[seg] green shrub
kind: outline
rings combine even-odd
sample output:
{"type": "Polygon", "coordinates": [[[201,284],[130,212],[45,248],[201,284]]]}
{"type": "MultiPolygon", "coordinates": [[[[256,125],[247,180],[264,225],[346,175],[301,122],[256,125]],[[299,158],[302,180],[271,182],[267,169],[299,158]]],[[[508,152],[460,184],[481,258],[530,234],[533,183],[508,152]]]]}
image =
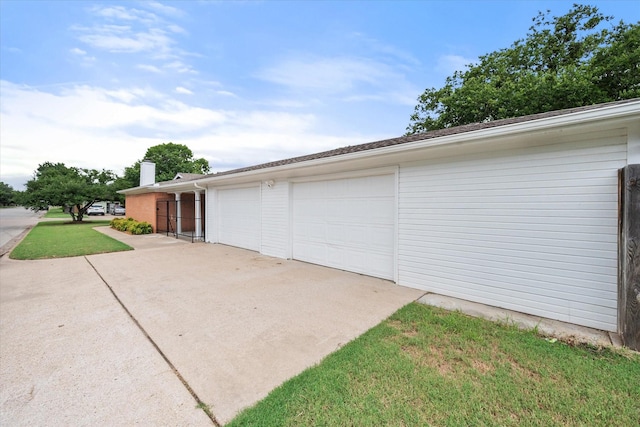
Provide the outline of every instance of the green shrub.
{"type": "Polygon", "coordinates": [[[135,223],[135,225],[129,229],[133,235],[149,234],[152,233],[152,227],[149,223],[145,222],[141,222],[139,223],[135,223]]]}
{"type": "Polygon", "coordinates": [[[152,225],[147,222],[139,222],[131,218],[113,218],[110,223],[111,228],[113,228],[119,231],[126,232],[135,235],[149,234],[153,233],[152,225]]]}

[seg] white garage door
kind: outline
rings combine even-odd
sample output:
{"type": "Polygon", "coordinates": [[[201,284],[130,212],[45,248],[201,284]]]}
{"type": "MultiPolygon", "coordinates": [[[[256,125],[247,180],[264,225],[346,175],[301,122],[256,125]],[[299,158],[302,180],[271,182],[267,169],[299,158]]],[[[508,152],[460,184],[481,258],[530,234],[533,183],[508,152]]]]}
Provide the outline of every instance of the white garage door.
{"type": "Polygon", "coordinates": [[[223,190],[218,191],[218,233],[220,243],[252,250],[258,251],[260,246],[260,197],[259,186],[254,187],[223,190]]]}
{"type": "Polygon", "coordinates": [[[301,183],[293,184],[293,258],[304,261],[393,280],[394,276],[394,241],[396,212],[395,205],[395,174],[301,183]]]}
{"type": "Polygon", "coordinates": [[[618,204],[617,169],[626,164],[626,146],[624,136],[594,134],[555,145],[540,140],[537,145],[491,153],[480,153],[429,161],[422,164],[401,167],[399,191],[399,284],[532,314],[597,328],[615,331],[617,320],[617,233],[618,204]]]}

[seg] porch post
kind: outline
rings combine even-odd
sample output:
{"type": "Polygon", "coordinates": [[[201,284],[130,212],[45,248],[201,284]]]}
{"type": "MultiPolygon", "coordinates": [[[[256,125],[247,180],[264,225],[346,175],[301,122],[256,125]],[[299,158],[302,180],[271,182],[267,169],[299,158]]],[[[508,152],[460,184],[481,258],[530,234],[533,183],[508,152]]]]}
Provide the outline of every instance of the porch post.
{"type": "Polygon", "coordinates": [[[201,191],[196,189],[194,192],[195,196],[194,198],[195,226],[195,238],[199,239],[202,234],[202,229],[201,206],[200,199],[201,191]]]}
{"type": "Polygon", "coordinates": [[[182,231],[182,225],[181,204],[181,193],[177,192],[175,193],[176,207],[176,233],[181,235],[182,231]]]}

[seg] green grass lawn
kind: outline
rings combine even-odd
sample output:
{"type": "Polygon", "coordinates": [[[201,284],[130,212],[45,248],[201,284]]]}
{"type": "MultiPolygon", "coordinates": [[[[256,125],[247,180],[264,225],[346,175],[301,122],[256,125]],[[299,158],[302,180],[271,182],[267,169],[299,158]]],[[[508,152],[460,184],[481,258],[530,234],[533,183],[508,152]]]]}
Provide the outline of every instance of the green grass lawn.
{"type": "Polygon", "coordinates": [[[44,216],[44,218],[53,219],[59,218],[62,219],[71,219],[71,217],[69,213],[64,213],[62,207],[51,207],[44,216]]]}
{"type": "Polygon", "coordinates": [[[131,250],[131,247],[93,229],[93,227],[110,225],[108,220],[84,222],[80,224],[62,221],[51,221],[41,222],[31,230],[25,238],[10,254],[10,258],[19,260],[56,258],[88,255],[93,254],[131,250]]]}
{"type": "Polygon", "coordinates": [[[470,426],[571,425],[636,426],[640,419],[640,355],[628,351],[576,346],[539,337],[534,331],[522,331],[513,326],[499,324],[420,304],[412,303],[400,310],[390,318],[328,357],[319,365],[309,369],[277,388],[262,401],[238,415],[228,426],[470,426]]]}

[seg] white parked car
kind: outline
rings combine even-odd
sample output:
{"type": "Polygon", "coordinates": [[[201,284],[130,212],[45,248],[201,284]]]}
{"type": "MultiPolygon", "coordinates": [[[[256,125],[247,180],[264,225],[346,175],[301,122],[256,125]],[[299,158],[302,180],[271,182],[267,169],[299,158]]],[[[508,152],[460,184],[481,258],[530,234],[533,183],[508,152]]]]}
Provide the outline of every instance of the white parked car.
{"type": "Polygon", "coordinates": [[[104,216],[105,214],[105,208],[101,205],[96,205],[94,204],[88,208],[87,213],[88,216],[95,215],[100,215],[104,216]]]}
{"type": "Polygon", "coordinates": [[[115,206],[113,210],[113,215],[125,215],[125,208],[121,206],[115,206]]]}

